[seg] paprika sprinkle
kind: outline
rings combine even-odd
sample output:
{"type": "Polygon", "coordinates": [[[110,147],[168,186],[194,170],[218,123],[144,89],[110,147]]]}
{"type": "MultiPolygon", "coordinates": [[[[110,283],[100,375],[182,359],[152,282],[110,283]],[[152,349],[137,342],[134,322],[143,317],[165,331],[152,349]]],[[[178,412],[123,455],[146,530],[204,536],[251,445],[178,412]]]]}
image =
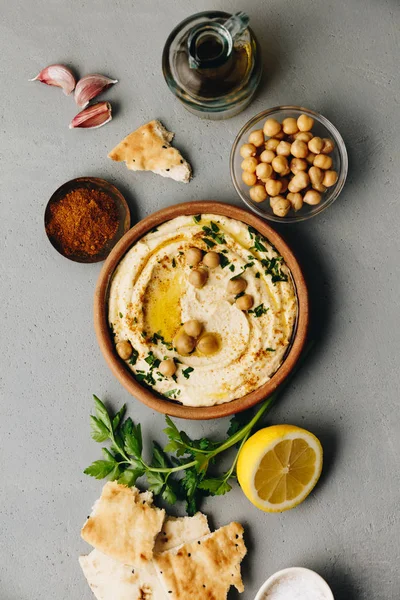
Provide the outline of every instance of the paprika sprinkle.
{"type": "Polygon", "coordinates": [[[81,187],[73,190],[60,199],[49,206],[49,216],[46,227],[47,234],[55,239],[66,256],[76,255],[91,256],[97,255],[115,235],[118,229],[119,221],[119,213],[114,199],[104,192],[100,190],[81,187]]]}

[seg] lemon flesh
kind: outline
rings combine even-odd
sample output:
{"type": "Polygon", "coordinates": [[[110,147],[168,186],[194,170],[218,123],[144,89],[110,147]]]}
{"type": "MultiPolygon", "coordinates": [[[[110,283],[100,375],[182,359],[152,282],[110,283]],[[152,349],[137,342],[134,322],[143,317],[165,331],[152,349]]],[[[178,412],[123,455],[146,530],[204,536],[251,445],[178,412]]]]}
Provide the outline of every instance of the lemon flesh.
{"type": "Polygon", "coordinates": [[[238,480],[247,498],[257,507],[266,512],[281,512],[293,508],[305,499],[312,490],[317,482],[321,473],[323,452],[319,440],[311,433],[301,428],[290,425],[276,425],[261,430],[248,439],[238,457],[237,472],[238,480]]]}

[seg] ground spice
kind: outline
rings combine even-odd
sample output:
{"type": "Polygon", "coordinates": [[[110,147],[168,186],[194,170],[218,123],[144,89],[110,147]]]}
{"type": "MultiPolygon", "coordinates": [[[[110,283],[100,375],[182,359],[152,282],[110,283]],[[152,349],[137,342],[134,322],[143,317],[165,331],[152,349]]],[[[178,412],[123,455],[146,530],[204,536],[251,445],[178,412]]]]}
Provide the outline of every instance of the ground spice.
{"type": "Polygon", "coordinates": [[[98,254],[109,240],[113,238],[118,229],[119,217],[117,206],[112,198],[104,192],[95,189],[77,188],[69,193],[64,197],[50,206],[50,216],[46,228],[47,234],[56,238],[66,256],[75,254],[88,255],[92,256],[98,254]]]}

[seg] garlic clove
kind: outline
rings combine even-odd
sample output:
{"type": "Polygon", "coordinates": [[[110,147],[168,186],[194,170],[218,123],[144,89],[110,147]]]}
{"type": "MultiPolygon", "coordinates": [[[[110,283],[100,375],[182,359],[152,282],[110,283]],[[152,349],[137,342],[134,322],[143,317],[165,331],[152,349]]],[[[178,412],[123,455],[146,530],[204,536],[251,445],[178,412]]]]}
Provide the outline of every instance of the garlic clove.
{"type": "Polygon", "coordinates": [[[118,82],[118,80],[114,80],[99,74],[90,74],[80,79],[76,85],[74,96],[76,104],[80,107],[83,108],[87,106],[91,100],[110,87],[114,84],[118,82]]]}
{"type": "Polygon", "coordinates": [[[70,69],[64,65],[58,64],[54,64],[46,67],[34,78],[28,81],[35,81],[37,80],[48,85],[60,87],[63,89],[65,95],[70,95],[75,88],[76,82],[74,75],[70,69]]]}
{"type": "Polygon", "coordinates": [[[69,126],[70,129],[77,128],[97,128],[102,126],[109,122],[112,118],[112,108],[110,102],[99,102],[87,107],[75,116],[72,120],[69,126]]]}

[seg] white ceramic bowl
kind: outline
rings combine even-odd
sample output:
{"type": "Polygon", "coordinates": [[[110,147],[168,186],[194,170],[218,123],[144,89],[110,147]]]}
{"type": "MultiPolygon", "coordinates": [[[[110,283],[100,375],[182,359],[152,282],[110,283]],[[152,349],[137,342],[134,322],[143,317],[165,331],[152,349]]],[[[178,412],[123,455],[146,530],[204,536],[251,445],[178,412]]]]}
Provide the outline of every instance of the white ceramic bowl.
{"type": "Polygon", "coordinates": [[[255,600],[265,600],[267,592],[271,591],[274,585],[276,585],[279,580],[290,579],[295,583],[297,578],[308,578],[310,582],[312,581],[318,589],[321,595],[318,598],[318,600],[334,600],[333,594],[327,582],[318,574],[316,572],[306,568],[298,567],[290,567],[277,572],[267,579],[267,581],[262,585],[255,598],[255,600]]]}

